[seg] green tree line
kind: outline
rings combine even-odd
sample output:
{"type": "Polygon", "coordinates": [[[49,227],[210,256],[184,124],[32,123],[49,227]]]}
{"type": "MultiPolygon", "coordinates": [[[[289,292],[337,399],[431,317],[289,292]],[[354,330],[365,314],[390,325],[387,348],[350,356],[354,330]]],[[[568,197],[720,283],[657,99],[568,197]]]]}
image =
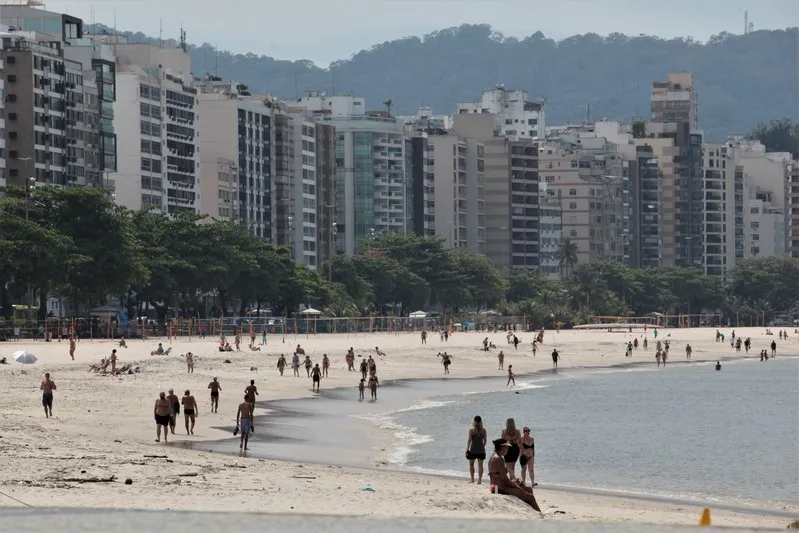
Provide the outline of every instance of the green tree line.
{"type": "Polygon", "coordinates": [[[577,264],[569,242],[565,241],[558,255],[565,279],[553,281],[532,270],[501,273],[491,266],[485,256],[468,253],[463,249],[446,250],[441,240],[409,234],[385,234],[364,240],[361,253],[351,256],[338,255],[315,271],[294,262],[289,248],[276,247],[249,234],[243,226],[187,214],[174,217],[143,211],[132,211],[114,204],[102,190],[77,188],[37,188],[27,195],[23,188],[7,187],[0,192],[0,316],[11,316],[13,303],[25,303],[28,285],[41,303],[38,318],[45,318],[47,297],[62,297],[90,306],[102,304],[110,297],[118,297],[131,316],[138,316],[145,303],[156,309],[162,321],[169,308],[186,317],[244,314],[248,310],[269,309],[277,316],[291,315],[305,305],[318,307],[331,316],[362,316],[366,314],[404,314],[426,307],[454,315],[492,309],[504,315],[524,316],[537,326],[549,321],[582,322],[594,315],[642,315],[651,312],[692,314],[707,311],[769,318],[794,311],[799,297],[799,260],[768,258],[740,261],[724,282],[691,268],[632,269],[613,261],[577,264]]]}

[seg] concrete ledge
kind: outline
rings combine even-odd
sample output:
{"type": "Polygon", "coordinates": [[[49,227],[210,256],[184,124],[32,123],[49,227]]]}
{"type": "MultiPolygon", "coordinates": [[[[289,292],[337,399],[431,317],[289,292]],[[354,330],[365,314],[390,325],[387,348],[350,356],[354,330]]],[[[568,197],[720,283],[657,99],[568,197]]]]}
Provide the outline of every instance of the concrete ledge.
{"type": "MultiPolygon", "coordinates": [[[[50,531],[61,533],[139,533],[164,530],[173,533],[199,533],[215,531],[234,531],[238,533],[284,533],[288,531],[323,531],[327,533],[429,533],[484,533],[498,531],[506,532],[517,528],[532,528],[538,533],[669,533],[684,533],[692,531],[708,531],[704,528],[631,524],[598,524],[574,522],[548,522],[544,520],[527,521],[425,518],[398,518],[382,519],[366,517],[264,514],[260,513],[202,513],[198,512],[90,509],[36,509],[0,508],[0,532],[28,533],[50,531]]],[[[736,529],[740,533],[755,533],[755,529],[736,529]]]]}

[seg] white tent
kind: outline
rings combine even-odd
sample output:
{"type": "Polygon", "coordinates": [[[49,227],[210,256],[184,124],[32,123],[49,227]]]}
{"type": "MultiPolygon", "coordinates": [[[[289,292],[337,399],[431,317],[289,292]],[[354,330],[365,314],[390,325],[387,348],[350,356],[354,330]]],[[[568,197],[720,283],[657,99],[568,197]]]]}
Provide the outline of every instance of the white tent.
{"type": "Polygon", "coordinates": [[[308,316],[309,315],[317,316],[323,314],[319,310],[312,308],[309,307],[301,312],[302,313],[299,314],[308,316]]]}
{"type": "Polygon", "coordinates": [[[427,315],[427,313],[423,311],[419,310],[411,313],[409,315],[410,318],[425,318],[427,315]]]}

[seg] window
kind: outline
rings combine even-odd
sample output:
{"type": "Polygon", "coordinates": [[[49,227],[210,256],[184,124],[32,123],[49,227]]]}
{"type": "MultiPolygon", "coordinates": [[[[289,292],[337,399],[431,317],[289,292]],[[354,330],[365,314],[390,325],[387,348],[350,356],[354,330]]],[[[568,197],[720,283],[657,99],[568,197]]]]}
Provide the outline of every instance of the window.
{"type": "Polygon", "coordinates": [[[16,94],[8,94],[6,98],[6,101],[9,102],[15,102],[17,101],[17,97],[16,94]]]}
{"type": "Polygon", "coordinates": [[[17,119],[17,113],[9,113],[8,115],[8,119],[11,121],[16,121],[17,119]]]}
{"type": "Polygon", "coordinates": [[[18,135],[16,131],[9,131],[8,133],[10,141],[11,140],[16,140],[18,137],[18,135]]]}
{"type": "Polygon", "coordinates": [[[10,74],[7,77],[7,81],[10,83],[16,83],[17,79],[16,75],[10,74]]]}
{"type": "Polygon", "coordinates": [[[569,189],[569,196],[576,196],[577,194],[577,190],[575,189],[569,189]]]}
{"type": "Polygon", "coordinates": [[[14,64],[16,63],[16,59],[15,56],[8,56],[6,59],[6,63],[9,64],[14,64]]]}
{"type": "Polygon", "coordinates": [[[17,159],[18,157],[18,151],[14,150],[10,150],[12,151],[9,151],[9,158],[13,159],[17,159]]]}
{"type": "Polygon", "coordinates": [[[759,229],[759,222],[755,221],[754,221],[750,223],[750,228],[755,231],[759,229]]]}
{"type": "Polygon", "coordinates": [[[573,229],[569,230],[569,236],[571,237],[575,237],[577,236],[577,232],[576,229],[573,229]]]}
{"type": "Polygon", "coordinates": [[[752,235],[752,240],[754,241],[758,241],[759,239],[759,234],[756,234],[756,233],[752,235]]]}
{"type": "Polygon", "coordinates": [[[141,170],[150,171],[151,169],[151,163],[150,165],[151,160],[147,158],[141,158],[141,170]]]}
{"type": "Polygon", "coordinates": [[[753,214],[759,214],[759,208],[757,207],[753,207],[750,209],[750,213],[753,214]]]}
{"type": "Polygon", "coordinates": [[[577,203],[575,202],[570,202],[569,205],[569,209],[577,209],[577,203]]]}
{"type": "Polygon", "coordinates": [[[759,247],[751,247],[750,251],[751,255],[753,255],[754,256],[759,254],[759,247]]]}

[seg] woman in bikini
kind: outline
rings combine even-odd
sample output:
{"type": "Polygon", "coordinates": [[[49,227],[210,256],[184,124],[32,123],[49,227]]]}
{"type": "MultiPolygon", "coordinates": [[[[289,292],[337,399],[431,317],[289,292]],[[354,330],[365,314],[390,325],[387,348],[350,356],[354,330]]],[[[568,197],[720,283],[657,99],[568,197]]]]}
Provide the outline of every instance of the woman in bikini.
{"type": "Polygon", "coordinates": [[[521,481],[523,485],[526,480],[526,475],[529,471],[530,482],[533,487],[537,485],[534,480],[534,465],[535,443],[534,439],[531,435],[530,427],[523,427],[523,436],[521,440],[522,447],[521,454],[519,461],[521,469],[521,481]]]}
{"type": "Polygon", "coordinates": [[[483,474],[483,464],[486,457],[486,451],[487,433],[482,423],[480,416],[475,416],[471,427],[468,434],[466,453],[466,457],[469,463],[469,467],[471,483],[474,483],[475,471],[475,460],[478,464],[478,479],[477,483],[481,485],[483,474]]]}
{"type": "Polygon", "coordinates": [[[520,450],[519,443],[522,439],[522,435],[516,427],[514,418],[507,418],[506,425],[502,432],[501,437],[507,441],[508,445],[508,450],[504,457],[509,477],[515,480],[515,466],[520,454],[520,450]]]}
{"type": "Polygon", "coordinates": [[[529,505],[535,510],[540,512],[540,508],[535,499],[532,489],[520,484],[509,475],[505,465],[506,458],[502,457],[509,452],[509,447],[506,439],[498,439],[493,441],[495,452],[489,460],[489,475],[491,484],[498,494],[513,496],[518,498],[529,505]]]}

